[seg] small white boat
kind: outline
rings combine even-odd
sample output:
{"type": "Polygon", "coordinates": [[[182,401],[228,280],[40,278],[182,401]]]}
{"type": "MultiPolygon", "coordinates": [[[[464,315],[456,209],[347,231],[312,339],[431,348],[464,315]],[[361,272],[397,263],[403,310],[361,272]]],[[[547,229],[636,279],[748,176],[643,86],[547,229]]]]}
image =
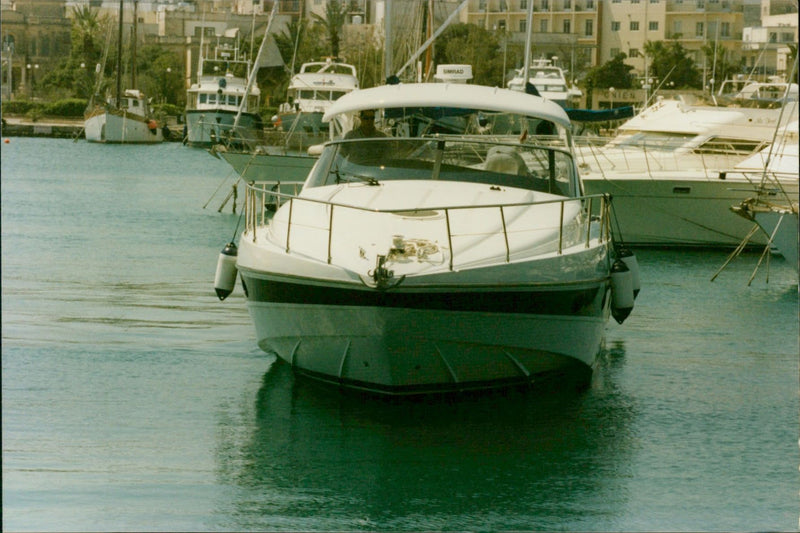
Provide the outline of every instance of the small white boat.
{"type": "Polygon", "coordinates": [[[198,147],[209,147],[217,143],[222,143],[235,146],[254,146],[263,142],[263,134],[264,124],[259,113],[260,99],[260,90],[256,84],[247,90],[252,65],[251,61],[241,57],[238,47],[231,45],[220,45],[215,48],[213,57],[200,57],[197,80],[187,91],[187,106],[185,111],[186,127],[186,145],[198,147]],[[232,130],[240,109],[241,113],[234,133],[232,130]]]}
{"type": "Polygon", "coordinates": [[[119,98],[113,98],[108,100],[105,105],[96,107],[86,112],[84,124],[85,139],[90,142],[107,143],[147,144],[164,142],[163,130],[150,115],[148,102],[145,96],[141,91],[130,89],[124,91],[119,98]]]}
{"type": "Polygon", "coordinates": [[[404,135],[328,142],[298,196],[277,194],[274,183],[248,183],[245,204],[245,226],[237,247],[230,243],[221,255],[215,285],[221,299],[232,291],[238,271],[261,348],[288,362],[297,373],[344,387],[391,395],[401,395],[491,388],[535,381],[544,376],[568,376],[586,383],[602,345],[609,313],[621,322],[631,310],[638,284],[634,257],[616,250],[605,196],[584,196],[571,150],[570,125],[564,109],[544,99],[515,91],[465,84],[403,84],[363,90],[338,99],[323,119],[370,109],[381,115],[380,129],[404,135]],[[493,129],[495,136],[447,135],[448,123],[493,129]],[[540,143],[533,132],[545,130],[549,135],[540,143]],[[599,216],[591,216],[592,206],[599,206],[599,216]],[[279,202],[273,216],[267,207],[279,202]]]}
{"type": "MultiPolygon", "coordinates": [[[[156,120],[152,117],[149,106],[149,102],[144,93],[136,88],[135,67],[136,63],[135,40],[131,42],[131,88],[123,91],[122,86],[122,66],[123,2],[120,0],[118,15],[118,32],[116,78],[116,89],[113,97],[107,97],[102,104],[91,101],[84,115],[84,134],[87,141],[99,143],[150,144],[163,142],[166,127],[160,128],[156,120]]],[[[137,21],[136,6],[134,1],[133,26],[133,35],[137,34],[135,29],[137,21]]]]}
{"type": "Polygon", "coordinates": [[[286,134],[282,144],[288,148],[303,150],[312,145],[327,141],[330,137],[328,123],[321,121],[324,114],[337,99],[359,88],[356,67],[327,57],[325,61],[304,63],[298,73],[292,76],[288,89],[288,101],[280,105],[278,113],[274,119],[275,128],[286,134]]]}
{"type": "MultiPolygon", "coordinates": [[[[533,84],[539,95],[565,108],[578,107],[582,91],[567,80],[563,70],[557,66],[549,59],[538,59],[533,61],[528,71],[529,83],[533,84]]],[[[508,89],[525,92],[524,69],[517,69],[516,74],[508,83],[508,89]]]]}
{"type": "MultiPolygon", "coordinates": [[[[759,179],[747,174],[728,172],[739,163],[771,144],[776,126],[797,120],[797,107],[782,113],[780,109],[692,105],[683,101],[662,99],[621,126],[616,137],[602,146],[583,145],[577,148],[583,183],[588,194],[606,193],[612,196],[622,235],[628,244],[639,246],[668,246],[737,247],[752,225],[742,218],[730,216],[730,206],[754,195],[759,187],[759,179]]],[[[781,180],[787,190],[796,193],[798,180],[781,180]]],[[[755,235],[751,245],[765,244],[765,235],[755,235]]]]}

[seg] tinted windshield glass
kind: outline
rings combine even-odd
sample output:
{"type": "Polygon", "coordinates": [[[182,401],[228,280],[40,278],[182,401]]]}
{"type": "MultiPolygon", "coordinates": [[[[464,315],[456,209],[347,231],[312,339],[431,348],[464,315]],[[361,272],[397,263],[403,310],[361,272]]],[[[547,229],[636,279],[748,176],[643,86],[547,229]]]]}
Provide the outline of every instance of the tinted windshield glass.
{"type": "Polygon", "coordinates": [[[390,180],[435,180],[483,183],[499,187],[512,187],[573,197],[579,195],[579,187],[570,154],[561,150],[539,146],[504,144],[460,139],[424,138],[377,138],[340,141],[328,144],[305,185],[308,188],[346,183],[363,183],[374,185],[390,180]]]}

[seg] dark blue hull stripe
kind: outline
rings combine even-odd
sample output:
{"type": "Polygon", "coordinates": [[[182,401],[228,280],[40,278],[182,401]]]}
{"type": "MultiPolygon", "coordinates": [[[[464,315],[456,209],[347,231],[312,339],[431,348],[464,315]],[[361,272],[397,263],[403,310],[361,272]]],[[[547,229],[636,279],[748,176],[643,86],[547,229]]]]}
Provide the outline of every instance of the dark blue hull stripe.
{"type": "Polygon", "coordinates": [[[268,280],[248,276],[242,272],[242,281],[246,296],[250,302],[304,304],[335,306],[358,306],[437,310],[580,316],[601,316],[605,300],[605,292],[602,285],[595,287],[545,291],[534,287],[522,287],[511,290],[490,290],[475,292],[454,290],[442,292],[402,290],[353,289],[312,285],[295,282],[268,280]]]}

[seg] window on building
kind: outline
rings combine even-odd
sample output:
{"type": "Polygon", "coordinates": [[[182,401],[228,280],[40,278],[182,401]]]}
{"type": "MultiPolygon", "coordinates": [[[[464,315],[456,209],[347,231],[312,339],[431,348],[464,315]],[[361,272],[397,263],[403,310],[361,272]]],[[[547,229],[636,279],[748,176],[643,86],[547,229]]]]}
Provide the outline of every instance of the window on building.
{"type": "Polygon", "coordinates": [[[654,4],[659,3],[660,0],[649,0],[651,4],[654,4]]]}
{"type": "Polygon", "coordinates": [[[695,33],[696,37],[703,37],[704,35],[704,23],[702,22],[697,22],[695,26],[696,26],[695,33]]]}
{"type": "Polygon", "coordinates": [[[506,20],[504,19],[502,19],[498,21],[498,29],[501,31],[505,31],[506,29],[506,20]]]}
{"type": "Polygon", "coordinates": [[[528,0],[520,0],[519,5],[520,10],[527,10],[527,4],[528,0]]]}
{"type": "Polygon", "coordinates": [[[478,9],[481,10],[486,10],[486,0],[479,0],[478,9]]]}
{"type": "Polygon", "coordinates": [[[659,28],[659,23],[656,21],[650,21],[649,24],[649,30],[652,31],[657,31],[659,28]]]}
{"type": "Polygon", "coordinates": [[[639,0],[630,0],[632,4],[638,4],[639,2],[639,0]]]}
{"type": "Polygon", "coordinates": [[[794,37],[793,33],[782,32],[781,35],[781,42],[790,42],[794,41],[794,37]]]}
{"type": "Polygon", "coordinates": [[[540,32],[543,33],[547,33],[548,31],[548,20],[541,20],[540,23],[540,32]]]}
{"type": "Polygon", "coordinates": [[[728,22],[722,22],[721,24],[720,31],[720,35],[723,37],[730,37],[730,23],[728,22]]]}
{"type": "Polygon", "coordinates": [[[705,1],[703,0],[696,0],[696,5],[697,9],[703,9],[705,6],[705,1]]]}
{"type": "Polygon", "coordinates": [[[618,21],[612,21],[611,24],[611,30],[614,31],[619,31],[620,29],[620,22],[618,21]]]}
{"type": "Polygon", "coordinates": [[[632,31],[638,31],[639,29],[639,22],[637,21],[630,21],[629,29],[632,31]]]}
{"type": "Polygon", "coordinates": [[[526,20],[520,20],[519,23],[519,31],[522,33],[526,33],[527,31],[527,27],[526,20]]]}
{"type": "Polygon", "coordinates": [[[612,3],[621,3],[621,0],[612,0],[612,3]]]}
{"type": "Polygon", "coordinates": [[[677,34],[681,34],[682,32],[682,21],[678,20],[674,21],[673,22],[673,33],[677,34]]]}
{"type": "Polygon", "coordinates": [[[772,43],[776,43],[777,41],[777,35],[775,32],[771,32],[769,35],[769,42],[772,43]]]}
{"type": "Polygon", "coordinates": [[[541,0],[541,8],[544,10],[549,10],[549,0],[541,0]]]}
{"type": "Polygon", "coordinates": [[[594,9],[595,5],[594,4],[594,0],[587,0],[586,3],[586,8],[590,10],[594,9]]]}
{"type": "Polygon", "coordinates": [[[570,10],[571,8],[571,0],[563,0],[563,6],[564,10],[570,10]]]}
{"type": "Polygon", "coordinates": [[[563,23],[563,33],[571,33],[571,21],[569,20],[564,20],[563,23]]]}
{"type": "Polygon", "coordinates": [[[618,55],[620,54],[620,49],[618,48],[610,48],[610,58],[612,59],[618,55]]]}
{"type": "Polygon", "coordinates": [[[628,56],[631,58],[634,58],[639,57],[639,50],[635,48],[631,48],[630,47],[628,56]]]}
{"type": "Polygon", "coordinates": [[[585,21],[585,36],[592,36],[593,34],[593,19],[589,19],[585,21]]]}

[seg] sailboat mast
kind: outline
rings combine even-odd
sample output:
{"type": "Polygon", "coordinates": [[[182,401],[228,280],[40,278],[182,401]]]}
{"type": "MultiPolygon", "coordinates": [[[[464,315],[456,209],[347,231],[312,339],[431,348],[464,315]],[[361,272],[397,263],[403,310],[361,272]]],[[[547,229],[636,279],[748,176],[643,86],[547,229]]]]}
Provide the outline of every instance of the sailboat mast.
{"type": "Polygon", "coordinates": [[[529,0],[527,8],[526,31],[526,41],[524,55],[523,80],[523,92],[529,82],[529,73],[532,38],[533,14],[533,2],[529,0]]]}
{"type": "Polygon", "coordinates": [[[137,67],[136,63],[137,47],[137,36],[138,32],[137,17],[137,10],[138,0],[133,0],[133,17],[131,41],[131,89],[137,89],[137,67]]]}
{"type": "MultiPolygon", "coordinates": [[[[432,36],[433,32],[434,14],[434,7],[433,0],[429,0],[427,9],[426,40],[429,40],[432,36]]],[[[432,46],[429,46],[426,51],[424,72],[423,74],[425,81],[428,81],[430,77],[432,68],[432,46]]]]}
{"type": "Polygon", "coordinates": [[[392,23],[392,0],[385,0],[384,27],[384,79],[387,80],[393,73],[393,67],[392,63],[393,59],[393,46],[392,23]]]}
{"type": "Polygon", "coordinates": [[[122,89],[121,91],[122,50],[123,15],[123,0],[120,0],[119,5],[118,28],[118,38],[117,61],[116,86],[116,92],[115,107],[120,108],[122,89]]]}

